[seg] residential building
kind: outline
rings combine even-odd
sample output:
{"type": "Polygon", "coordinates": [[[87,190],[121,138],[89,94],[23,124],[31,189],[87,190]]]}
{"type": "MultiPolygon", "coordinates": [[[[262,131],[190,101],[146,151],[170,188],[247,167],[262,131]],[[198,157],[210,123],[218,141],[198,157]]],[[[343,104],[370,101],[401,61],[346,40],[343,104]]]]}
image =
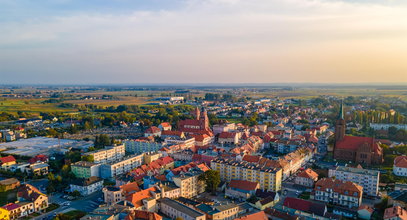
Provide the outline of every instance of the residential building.
{"type": "Polygon", "coordinates": [[[130,171],[135,168],[139,167],[140,165],[144,164],[144,154],[139,154],[141,155],[131,155],[122,159],[122,160],[115,162],[104,164],[101,165],[100,170],[100,177],[105,178],[112,178],[119,175],[124,174],[130,171]]]}
{"type": "Polygon", "coordinates": [[[41,176],[46,175],[48,174],[48,170],[49,166],[48,163],[41,162],[39,163],[30,164],[29,167],[28,171],[33,174],[36,175],[41,176]]]}
{"type": "Polygon", "coordinates": [[[206,214],[206,218],[208,219],[219,220],[232,220],[238,217],[239,211],[239,206],[233,203],[227,203],[229,204],[217,205],[213,205],[201,204],[196,206],[196,209],[206,214]]]}
{"type": "Polygon", "coordinates": [[[172,219],[181,218],[184,220],[206,220],[206,215],[179,202],[168,198],[163,198],[159,200],[160,206],[160,212],[172,219]]]}
{"type": "Polygon", "coordinates": [[[254,195],[255,195],[256,191],[256,190],[260,188],[260,184],[258,182],[254,182],[243,180],[231,180],[225,191],[225,196],[227,196],[233,198],[240,198],[245,200],[249,198],[254,195]]]}
{"type": "Polygon", "coordinates": [[[100,168],[101,164],[98,164],[90,162],[83,161],[79,161],[71,165],[71,170],[74,175],[78,178],[89,178],[93,176],[101,177],[100,176],[100,168]]]}
{"type": "Polygon", "coordinates": [[[218,137],[218,143],[223,144],[228,144],[237,145],[239,142],[239,134],[236,132],[221,132],[218,137]]]}
{"type": "Polygon", "coordinates": [[[0,182],[0,192],[4,192],[18,188],[20,185],[20,181],[19,181],[15,178],[10,178],[2,180],[0,182]]]}
{"type": "Polygon", "coordinates": [[[330,169],[329,168],[328,177],[334,177],[339,180],[350,181],[355,183],[363,187],[363,194],[370,196],[377,196],[379,191],[380,171],[360,168],[349,167],[341,166],[337,166],[336,168],[330,169]]]}
{"type": "Polygon", "coordinates": [[[13,156],[9,155],[10,156],[0,157],[0,168],[3,169],[9,169],[12,165],[16,164],[16,160],[13,156]]]}
{"type": "Polygon", "coordinates": [[[363,187],[355,183],[348,181],[343,181],[338,179],[328,178],[323,178],[316,182],[314,190],[313,195],[312,195],[315,200],[348,207],[351,208],[360,206],[362,201],[363,187]]]}
{"type": "Polygon", "coordinates": [[[156,142],[152,140],[141,139],[138,139],[134,140],[126,140],[124,141],[125,149],[126,152],[134,154],[138,154],[146,152],[155,152],[162,148],[162,144],[156,142]]]}
{"type": "Polygon", "coordinates": [[[281,190],[282,174],[282,168],[274,168],[259,164],[259,163],[243,161],[239,161],[232,159],[216,158],[211,163],[211,169],[219,171],[222,180],[229,182],[234,179],[241,180],[245,180],[259,183],[261,189],[271,191],[277,191],[281,190]]]}
{"type": "Polygon", "coordinates": [[[0,207],[0,219],[3,220],[10,220],[10,211],[4,208],[0,207]]]}
{"type": "Polygon", "coordinates": [[[265,209],[273,207],[278,201],[279,203],[280,198],[279,194],[277,192],[269,191],[264,191],[259,189],[257,190],[256,191],[255,195],[258,199],[259,200],[254,203],[255,207],[261,210],[265,210],[265,209]]]}
{"type": "Polygon", "coordinates": [[[175,185],[179,187],[180,187],[181,192],[181,196],[184,197],[188,198],[193,197],[205,191],[205,187],[206,185],[204,181],[202,181],[198,180],[199,176],[204,172],[198,169],[191,169],[186,173],[185,173],[173,176],[172,179],[175,185]]]}
{"type": "Polygon", "coordinates": [[[139,187],[137,182],[133,182],[119,186],[108,186],[106,187],[102,190],[104,194],[104,202],[109,205],[115,204],[119,202],[123,201],[129,196],[134,193],[141,191],[139,187]]]}
{"type": "Polygon", "coordinates": [[[96,163],[108,163],[120,160],[125,156],[125,146],[126,145],[122,144],[121,145],[117,145],[106,147],[103,149],[95,151],[88,152],[83,155],[85,156],[92,156],[93,158],[93,162],[96,163]]]}
{"type": "Polygon", "coordinates": [[[395,206],[393,207],[387,208],[384,213],[383,219],[386,220],[407,220],[407,210],[399,206],[395,206]]]}
{"type": "Polygon", "coordinates": [[[19,201],[19,205],[21,206],[21,202],[25,202],[32,203],[34,212],[37,212],[45,210],[48,206],[49,205],[48,201],[48,197],[33,186],[28,184],[24,184],[19,187],[17,194],[17,197],[19,201]]]}
{"type": "Polygon", "coordinates": [[[370,165],[373,164],[381,164],[383,161],[383,150],[380,146],[378,141],[371,137],[345,136],[346,124],[344,117],[343,108],[343,104],[341,104],[340,112],[335,128],[335,136],[334,155],[334,159],[342,160],[347,161],[351,161],[357,163],[370,165]]]}
{"type": "Polygon", "coordinates": [[[166,122],[164,122],[162,123],[157,127],[162,131],[171,131],[172,127],[170,123],[166,122]]]}
{"type": "Polygon", "coordinates": [[[126,220],[161,220],[164,218],[158,214],[154,212],[151,212],[139,210],[133,210],[123,219],[126,220]]]}
{"type": "Polygon", "coordinates": [[[171,137],[173,138],[167,137],[169,138],[165,138],[164,142],[167,146],[178,145],[182,145],[187,149],[193,147],[195,144],[195,138],[193,137],[179,138],[171,137]]]}
{"type": "Polygon", "coordinates": [[[210,136],[206,134],[200,134],[198,135],[193,135],[191,136],[195,138],[195,146],[206,146],[213,143],[214,139],[214,137],[212,136],[210,136]]]}
{"type": "Polygon", "coordinates": [[[366,205],[361,205],[358,209],[357,214],[358,212],[358,218],[366,220],[370,220],[374,211],[375,210],[371,207],[366,205]]]}
{"type": "Polygon", "coordinates": [[[326,217],[327,213],[327,208],[325,204],[317,203],[308,200],[298,199],[299,198],[286,197],[283,203],[283,210],[287,212],[294,213],[297,215],[305,217],[307,219],[319,219],[323,220],[327,219],[327,220],[332,218],[326,217]]]}
{"type": "Polygon", "coordinates": [[[394,159],[393,172],[396,176],[407,176],[407,156],[398,156],[394,159]]]}
{"type": "Polygon", "coordinates": [[[157,200],[161,198],[161,195],[158,188],[154,186],[150,188],[133,193],[126,197],[126,201],[131,203],[134,207],[135,210],[142,210],[156,212],[158,211],[158,207],[157,200]]]}
{"type": "Polygon", "coordinates": [[[78,191],[82,196],[86,196],[98,191],[102,190],[103,186],[103,179],[100,178],[95,176],[91,176],[93,177],[82,179],[77,179],[70,184],[70,190],[71,192],[78,191]]]}
{"type": "Polygon", "coordinates": [[[309,169],[304,170],[298,174],[295,178],[295,184],[301,185],[307,187],[313,187],[315,182],[318,180],[318,174],[314,171],[312,169],[308,168],[309,169]]]}
{"type": "Polygon", "coordinates": [[[268,218],[265,212],[263,211],[259,211],[261,212],[258,212],[251,214],[241,217],[234,219],[237,220],[268,220],[268,218]]]}
{"type": "Polygon", "coordinates": [[[159,137],[161,136],[161,132],[160,128],[159,128],[155,126],[152,126],[146,130],[144,134],[144,137],[151,137],[149,136],[155,137],[159,137]]]}

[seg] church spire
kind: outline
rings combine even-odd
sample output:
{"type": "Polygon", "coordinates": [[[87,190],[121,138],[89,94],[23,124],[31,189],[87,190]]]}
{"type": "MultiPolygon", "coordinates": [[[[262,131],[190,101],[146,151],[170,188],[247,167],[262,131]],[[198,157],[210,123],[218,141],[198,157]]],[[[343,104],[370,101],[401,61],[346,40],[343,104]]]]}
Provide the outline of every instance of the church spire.
{"type": "Polygon", "coordinates": [[[343,104],[343,100],[342,98],[341,102],[339,114],[338,119],[344,119],[343,104]]]}

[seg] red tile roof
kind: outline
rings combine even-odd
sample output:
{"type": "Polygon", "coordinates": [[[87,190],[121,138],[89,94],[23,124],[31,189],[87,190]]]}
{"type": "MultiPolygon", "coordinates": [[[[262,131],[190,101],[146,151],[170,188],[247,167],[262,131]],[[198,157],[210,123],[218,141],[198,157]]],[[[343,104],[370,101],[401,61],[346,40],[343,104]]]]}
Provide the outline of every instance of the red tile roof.
{"type": "Polygon", "coordinates": [[[139,208],[139,207],[143,206],[142,200],[145,199],[152,197],[152,196],[151,192],[155,192],[157,189],[154,187],[152,187],[145,190],[140,191],[132,194],[127,197],[126,200],[131,202],[134,206],[135,208],[139,208]]]}
{"type": "Polygon", "coordinates": [[[220,133],[218,138],[228,139],[231,138],[235,138],[237,134],[238,133],[230,132],[222,132],[220,133]]]}
{"type": "Polygon", "coordinates": [[[13,203],[10,203],[2,207],[3,208],[9,211],[20,208],[21,207],[17,204],[13,203]]]}
{"type": "Polygon", "coordinates": [[[395,158],[394,162],[394,166],[402,168],[407,168],[407,156],[399,156],[395,158]]]}
{"type": "Polygon", "coordinates": [[[384,215],[384,219],[390,219],[395,217],[399,217],[397,218],[405,220],[407,219],[407,211],[401,207],[399,206],[395,206],[386,209],[384,215]]]}
{"type": "Polygon", "coordinates": [[[144,211],[140,210],[132,210],[125,218],[125,220],[161,220],[162,218],[163,217],[158,214],[153,212],[144,211]]]}
{"type": "Polygon", "coordinates": [[[348,196],[356,197],[358,198],[362,196],[363,191],[363,187],[353,182],[347,181],[343,181],[338,179],[328,178],[324,178],[319,180],[315,183],[315,187],[314,190],[317,191],[326,191],[326,189],[332,189],[333,191],[338,193],[344,195],[346,191],[348,192],[348,196]],[[357,193],[356,195],[353,193],[357,193]]]}
{"type": "Polygon", "coordinates": [[[152,134],[161,132],[161,131],[158,127],[154,126],[152,126],[146,130],[145,133],[149,133],[152,134]]]}
{"type": "Polygon", "coordinates": [[[240,189],[248,191],[252,191],[256,190],[259,186],[259,184],[258,182],[254,182],[243,180],[231,180],[229,184],[229,187],[240,189]]]}
{"type": "Polygon", "coordinates": [[[313,180],[318,178],[318,174],[314,171],[311,169],[309,168],[305,170],[298,174],[298,177],[309,178],[309,179],[313,179],[313,180]]]}
{"type": "Polygon", "coordinates": [[[0,160],[0,164],[12,162],[15,162],[16,160],[13,156],[9,155],[11,156],[1,157],[0,160]]]}
{"type": "Polygon", "coordinates": [[[245,161],[249,162],[253,162],[258,163],[260,161],[261,157],[261,156],[248,155],[244,155],[246,156],[243,156],[242,160],[245,161]]]}
{"type": "Polygon", "coordinates": [[[375,142],[374,138],[370,137],[366,137],[348,136],[344,136],[343,140],[337,142],[335,148],[342,149],[347,149],[354,150],[356,151],[358,147],[365,143],[368,143],[372,147],[375,142]]]}
{"type": "Polygon", "coordinates": [[[238,218],[234,219],[237,220],[268,220],[268,218],[264,211],[262,211],[252,214],[248,215],[238,218]]]}

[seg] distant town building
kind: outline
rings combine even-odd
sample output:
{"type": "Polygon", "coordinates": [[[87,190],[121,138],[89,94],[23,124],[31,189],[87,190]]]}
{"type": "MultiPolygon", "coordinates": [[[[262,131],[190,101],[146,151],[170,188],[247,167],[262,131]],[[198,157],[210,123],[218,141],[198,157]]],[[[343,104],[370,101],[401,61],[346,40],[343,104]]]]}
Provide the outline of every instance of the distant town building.
{"type": "Polygon", "coordinates": [[[398,156],[394,159],[393,172],[396,176],[407,176],[407,156],[398,156]]]}

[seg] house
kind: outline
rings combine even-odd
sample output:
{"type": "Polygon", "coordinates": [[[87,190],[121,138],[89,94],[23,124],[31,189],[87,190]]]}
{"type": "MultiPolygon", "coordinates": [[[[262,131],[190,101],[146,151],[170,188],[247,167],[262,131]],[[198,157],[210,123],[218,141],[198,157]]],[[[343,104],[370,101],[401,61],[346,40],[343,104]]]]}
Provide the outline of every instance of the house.
{"type": "Polygon", "coordinates": [[[313,187],[314,183],[318,180],[318,174],[314,171],[311,169],[309,168],[299,173],[295,178],[295,184],[296,184],[307,187],[313,187]]]}
{"type": "Polygon", "coordinates": [[[170,123],[166,122],[164,122],[162,123],[157,127],[162,131],[171,131],[172,127],[170,123]]]}
{"type": "Polygon", "coordinates": [[[9,214],[8,215],[9,219],[19,219],[22,217],[24,217],[34,213],[34,208],[33,203],[27,202],[21,202],[17,203],[10,203],[3,206],[2,209],[7,211],[8,213],[5,212],[5,215],[9,214]]]}
{"type": "Polygon", "coordinates": [[[144,137],[148,137],[150,136],[157,137],[155,136],[160,137],[161,135],[161,131],[158,127],[154,126],[151,126],[151,127],[147,129],[144,133],[144,137]]]}
{"type": "Polygon", "coordinates": [[[31,164],[44,162],[44,163],[48,162],[48,157],[46,155],[40,154],[38,155],[37,155],[34,157],[28,160],[29,163],[31,164]]]}
{"type": "Polygon", "coordinates": [[[10,220],[10,211],[4,208],[0,207],[0,219],[5,220],[10,220]]]}
{"type": "Polygon", "coordinates": [[[201,212],[206,214],[206,218],[209,219],[219,220],[224,219],[224,220],[229,219],[233,219],[237,217],[239,212],[239,206],[235,204],[231,203],[227,203],[229,204],[218,205],[214,205],[200,204],[196,206],[196,209],[201,212]]]}
{"type": "Polygon", "coordinates": [[[383,219],[386,220],[407,220],[407,210],[399,206],[395,206],[393,207],[387,208],[384,213],[383,219]]]}
{"type": "Polygon", "coordinates": [[[259,211],[261,212],[258,212],[251,214],[238,218],[234,219],[237,220],[268,220],[268,218],[265,212],[263,211],[259,211]]]}
{"type": "Polygon", "coordinates": [[[109,204],[109,205],[117,203],[125,200],[125,198],[134,193],[137,192],[141,191],[139,187],[137,182],[133,182],[118,186],[108,186],[104,188],[103,187],[104,199],[105,203],[109,204]]]}
{"type": "Polygon", "coordinates": [[[102,190],[103,186],[103,179],[100,178],[95,176],[89,177],[91,178],[78,179],[74,181],[70,184],[70,190],[71,192],[78,191],[82,196],[86,196],[98,191],[102,190]]]}
{"type": "Polygon", "coordinates": [[[286,211],[293,212],[298,215],[306,217],[312,219],[324,219],[324,215],[325,217],[327,213],[327,208],[325,204],[317,203],[306,200],[296,198],[288,197],[284,200],[283,206],[283,210],[286,211]]]}
{"type": "Polygon", "coordinates": [[[9,155],[10,156],[0,157],[0,167],[3,169],[9,169],[12,165],[16,164],[16,160],[13,156],[9,155]]]}
{"type": "Polygon", "coordinates": [[[162,194],[158,193],[158,188],[156,187],[152,187],[150,188],[133,193],[126,197],[126,201],[131,203],[134,207],[135,210],[142,210],[156,212],[157,210],[157,202],[156,200],[160,198],[162,194]]]}
{"type": "Polygon", "coordinates": [[[330,169],[329,168],[328,177],[334,177],[337,179],[345,181],[350,181],[355,183],[363,187],[363,194],[370,196],[378,196],[380,177],[380,171],[376,170],[364,169],[360,166],[356,167],[344,166],[338,166],[330,169]]]}
{"type": "Polygon", "coordinates": [[[186,220],[206,220],[206,216],[205,214],[183,204],[177,201],[168,198],[164,198],[159,200],[160,205],[160,212],[172,219],[176,219],[178,218],[186,220]]]}
{"type": "Polygon", "coordinates": [[[133,210],[123,219],[126,220],[161,220],[164,218],[158,214],[154,212],[143,211],[139,210],[133,210]]]}
{"type": "Polygon", "coordinates": [[[407,156],[398,156],[394,159],[393,172],[396,176],[407,176],[407,156]]]}
{"type": "Polygon", "coordinates": [[[371,219],[372,213],[373,215],[374,209],[372,207],[365,205],[361,205],[358,209],[357,214],[358,212],[358,218],[367,220],[371,219]]]}
{"type": "Polygon", "coordinates": [[[193,135],[191,136],[195,138],[195,145],[198,146],[204,146],[208,145],[212,143],[214,138],[213,137],[206,134],[200,134],[198,135],[193,135]]]}
{"type": "Polygon", "coordinates": [[[26,202],[34,204],[33,205],[33,211],[36,212],[42,211],[48,208],[49,203],[48,202],[48,196],[42,193],[36,188],[33,186],[29,184],[24,184],[19,187],[17,194],[17,197],[19,201],[19,205],[21,206],[22,202],[26,202]]]}
{"type": "Polygon", "coordinates": [[[0,192],[4,192],[18,188],[20,185],[20,181],[19,181],[15,178],[7,178],[9,179],[1,180],[0,183],[0,192]]]}
{"type": "Polygon", "coordinates": [[[362,201],[363,187],[353,182],[340,180],[331,178],[323,178],[316,182],[315,185],[313,195],[312,193],[310,197],[318,201],[345,206],[351,208],[360,206],[362,201]]]}
{"type": "Polygon", "coordinates": [[[29,172],[35,175],[41,176],[46,175],[48,174],[48,170],[49,166],[48,164],[44,162],[42,162],[38,163],[30,164],[29,168],[29,172]]]}
{"type": "Polygon", "coordinates": [[[299,216],[290,214],[289,213],[280,211],[275,209],[269,208],[268,208],[264,210],[264,211],[269,219],[274,220],[298,220],[300,219],[299,216]]]}
{"type": "Polygon", "coordinates": [[[277,192],[269,191],[264,191],[260,189],[257,189],[255,195],[259,200],[254,203],[255,207],[261,210],[265,210],[267,208],[273,207],[280,199],[279,195],[277,192]]]}
{"type": "Polygon", "coordinates": [[[258,182],[254,182],[243,180],[231,180],[225,192],[225,196],[236,198],[247,199],[256,194],[256,190],[260,188],[260,186],[258,182]]]}
{"type": "Polygon", "coordinates": [[[238,133],[234,132],[221,132],[218,137],[218,143],[223,144],[231,144],[235,145],[239,143],[239,137],[238,133]]]}

